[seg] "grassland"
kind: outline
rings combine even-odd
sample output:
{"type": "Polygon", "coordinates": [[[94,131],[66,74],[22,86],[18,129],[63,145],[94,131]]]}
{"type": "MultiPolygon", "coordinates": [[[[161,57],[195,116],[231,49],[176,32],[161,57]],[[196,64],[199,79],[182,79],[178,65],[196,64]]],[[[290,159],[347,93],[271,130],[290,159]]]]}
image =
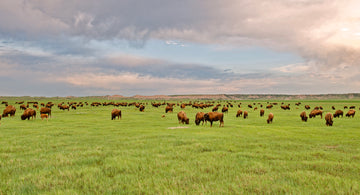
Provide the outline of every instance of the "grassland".
{"type": "MultiPolygon", "coordinates": [[[[178,124],[176,113],[181,110],[179,106],[175,106],[174,113],[164,113],[165,107],[155,108],[150,105],[150,101],[140,101],[148,104],[143,113],[134,107],[120,107],[123,115],[121,120],[111,120],[110,113],[114,106],[100,107],[85,106],[76,110],[62,111],[54,107],[52,117],[47,121],[40,120],[20,121],[21,112],[18,105],[15,118],[2,118],[0,129],[0,194],[220,194],[246,194],[250,193],[271,194],[360,194],[360,118],[357,112],[354,118],[336,118],[332,127],[325,126],[325,120],[318,117],[310,119],[306,123],[301,121],[299,115],[305,104],[324,107],[324,112],[334,112],[330,106],[347,111],[343,106],[355,105],[358,112],[360,101],[353,100],[303,101],[300,106],[294,106],[295,101],[284,101],[290,103],[291,111],[280,110],[280,105],[275,106],[270,110],[265,109],[265,117],[259,117],[259,111],[246,107],[250,103],[267,105],[266,101],[257,100],[251,101],[231,101],[234,105],[225,116],[225,126],[219,129],[217,121],[211,129],[208,125],[196,126],[193,121],[197,111],[210,112],[211,108],[202,110],[188,107],[184,110],[190,119],[190,125],[178,124]],[[235,118],[238,102],[242,102],[242,110],[249,110],[249,119],[235,118]],[[275,116],[273,124],[266,124],[266,116],[271,111],[275,116]]],[[[69,100],[61,99],[39,99],[40,102],[54,101],[56,103],[69,100]]],[[[70,101],[100,101],[82,98],[70,101]]],[[[17,99],[10,99],[9,103],[13,105],[17,99]]],[[[0,105],[0,110],[4,109],[5,105],[0,105]]],[[[276,100],[270,101],[282,103],[276,100]]]]}

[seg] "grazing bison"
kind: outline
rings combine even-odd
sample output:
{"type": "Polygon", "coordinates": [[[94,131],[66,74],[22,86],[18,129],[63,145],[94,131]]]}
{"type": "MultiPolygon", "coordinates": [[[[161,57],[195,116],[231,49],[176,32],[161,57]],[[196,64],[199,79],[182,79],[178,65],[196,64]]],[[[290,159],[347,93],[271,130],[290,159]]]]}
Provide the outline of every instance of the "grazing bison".
{"type": "Polygon", "coordinates": [[[139,107],[139,111],[142,112],[144,112],[145,106],[144,105],[140,105],[139,107]]]}
{"type": "Polygon", "coordinates": [[[247,105],[249,106],[247,107],[252,108],[252,105],[250,104],[247,105]]]}
{"type": "Polygon", "coordinates": [[[51,117],[51,109],[46,107],[42,107],[40,110],[40,114],[48,114],[49,117],[51,117]]]}
{"type": "Polygon", "coordinates": [[[40,116],[42,121],[44,119],[45,117],[48,122],[48,115],[46,114],[41,114],[40,116]]]}
{"type": "Polygon", "coordinates": [[[290,110],[290,106],[288,105],[283,105],[282,104],[281,109],[286,110],[290,110]]]}
{"type": "Polygon", "coordinates": [[[322,120],[322,114],[323,112],[320,110],[312,110],[310,114],[309,115],[310,118],[313,118],[314,116],[314,118],[318,115],[320,115],[322,120]]]}
{"type": "Polygon", "coordinates": [[[68,110],[69,112],[69,106],[67,105],[59,105],[59,108],[62,110],[68,110]]]}
{"type": "Polygon", "coordinates": [[[307,122],[308,117],[306,116],[306,112],[304,111],[302,112],[301,112],[300,116],[302,121],[307,122]]]}
{"type": "Polygon", "coordinates": [[[26,110],[27,109],[26,105],[22,104],[21,106],[20,104],[20,110],[26,110]]]}
{"type": "Polygon", "coordinates": [[[264,109],[261,109],[260,112],[260,117],[263,117],[265,112],[264,109]]]}
{"type": "Polygon", "coordinates": [[[346,115],[346,117],[350,117],[350,116],[354,117],[355,114],[355,110],[349,110],[346,115]]]}
{"type": "Polygon", "coordinates": [[[77,107],[74,103],[72,106],[71,104],[71,109],[76,110],[77,107]]]}
{"type": "Polygon", "coordinates": [[[225,107],[225,105],[222,109],[222,113],[228,113],[228,107],[225,107]]]}
{"type": "Polygon", "coordinates": [[[244,111],[244,114],[243,115],[244,119],[248,118],[248,111],[244,111]]]}
{"type": "Polygon", "coordinates": [[[243,113],[242,110],[238,110],[236,116],[237,117],[241,117],[243,113]]]}
{"type": "Polygon", "coordinates": [[[270,109],[274,106],[271,104],[266,106],[267,109],[270,109]]]}
{"type": "Polygon", "coordinates": [[[333,116],[330,112],[325,115],[326,126],[332,126],[333,124],[333,116]]]}
{"type": "Polygon", "coordinates": [[[332,109],[335,110],[335,108],[336,107],[332,106],[332,109]]]}
{"type": "Polygon", "coordinates": [[[272,123],[274,116],[274,114],[273,113],[269,113],[267,121],[268,124],[272,123]]]}
{"type": "Polygon", "coordinates": [[[218,111],[218,106],[214,106],[212,110],[212,112],[218,111]]]}
{"type": "Polygon", "coordinates": [[[355,106],[350,106],[349,109],[355,109],[355,106]]]}
{"type": "Polygon", "coordinates": [[[214,112],[211,112],[204,114],[204,117],[205,121],[210,121],[210,126],[212,127],[213,120],[214,121],[220,121],[220,127],[223,126],[224,126],[224,122],[223,120],[224,114],[222,113],[214,112]]]}
{"type": "Polygon", "coordinates": [[[16,109],[14,106],[10,105],[8,105],[3,111],[2,117],[8,117],[9,113],[11,115],[9,116],[13,116],[15,115],[16,109]]]}
{"type": "Polygon", "coordinates": [[[27,108],[21,116],[22,121],[23,120],[28,119],[29,121],[30,117],[33,119],[35,118],[36,120],[36,111],[30,108],[27,108]]]}
{"type": "Polygon", "coordinates": [[[115,118],[118,117],[116,118],[121,119],[122,115],[121,117],[121,110],[117,109],[113,109],[111,113],[111,120],[117,119],[115,118]]]}
{"type": "Polygon", "coordinates": [[[341,110],[336,110],[333,116],[334,118],[338,117],[339,119],[340,116],[343,117],[343,111],[341,110]]]}
{"type": "Polygon", "coordinates": [[[203,125],[205,120],[204,115],[206,113],[200,112],[198,112],[195,117],[195,124],[198,125],[199,125],[201,121],[203,122],[202,125],[203,125]]]}
{"type": "Polygon", "coordinates": [[[173,107],[171,106],[166,106],[165,111],[165,113],[169,112],[173,112],[173,107]]]}
{"type": "Polygon", "coordinates": [[[305,105],[305,109],[308,110],[310,109],[310,106],[309,105],[305,105]]]}
{"type": "Polygon", "coordinates": [[[187,117],[185,112],[184,111],[180,111],[177,115],[179,123],[185,124],[183,123],[188,124],[189,124],[189,118],[187,117]]]}

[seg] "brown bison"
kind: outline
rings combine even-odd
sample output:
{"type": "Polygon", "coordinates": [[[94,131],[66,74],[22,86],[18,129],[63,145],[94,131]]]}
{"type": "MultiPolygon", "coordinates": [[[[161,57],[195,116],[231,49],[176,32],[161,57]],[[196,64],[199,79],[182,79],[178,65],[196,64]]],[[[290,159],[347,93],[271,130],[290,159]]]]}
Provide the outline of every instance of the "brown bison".
{"type": "Polygon", "coordinates": [[[307,122],[308,117],[307,116],[305,111],[301,112],[300,116],[302,121],[307,122]]]}
{"type": "Polygon", "coordinates": [[[346,115],[346,117],[350,117],[350,116],[354,117],[355,114],[355,110],[349,110],[346,115]]]}
{"type": "Polygon", "coordinates": [[[111,113],[111,120],[117,119],[115,118],[118,117],[116,118],[121,119],[122,115],[121,117],[121,110],[117,109],[113,109],[111,113]]]}
{"type": "Polygon", "coordinates": [[[27,108],[28,107],[24,104],[23,104],[21,105],[20,106],[20,110],[26,110],[27,108]]]}
{"type": "Polygon", "coordinates": [[[173,107],[171,106],[166,106],[165,111],[165,113],[169,112],[173,112],[173,107]]]}
{"type": "Polygon", "coordinates": [[[222,109],[222,113],[228,113],[228,107],[225,107],[225,105],[222,109]]]}
{"type": "Polygon", "coordinates": [[[244,114],[243,115],[244,119],[248,118],[248,111],[244,111],[244,114]]]}
{"type": "Polygon", "coordinates": [[[332,126],[333,124],[333,116],[330,112],[325,115],[326,126],[332,126]]]}
{"type": "Polygon", "coordinates": [[[332,109],[335,110],[335,106],[332,106],[332,109]]]}
{"type": "Polygon", "coordinates": [[[198,112],[195,117],[195,124],[198,125],[199,125],[201,121],[203,122],[202,125],[203,125],[205,120],[204,115],[206,113],[200,112],[198,112]]]}
{"type": "Polygon", "coordinates": [[[21,120],[30,119],[30,116],[33,120],[35,118],[36,120],[36,111],[30,108],[27,108],[21,116],[21,120]]]}
{"type": "Polygon", "coordinates": [[[40,114],[48,114],[49,117],[51,117],[51,109],[46,107],[42,107],[40,110],[40,114]]]}
{"type": "Polygon", "coordinates": [[[48,119],[48,115],[46,114],[41,114],[40,116],[42,121],[44,119],[45,117],[47,121],[48,119]]]}
{"type": "Polygon", "coordinates": [[[139,111],[142,112],[144,112],[145,106],[144,105],[140,105],[139,107],[139,111]]]}
{"type": "Polygon", "coordinates": [[[265,112],[264,109],[261,109],[260,112],[260,117],[263,117],[265,112]]]}
{"type": "Polygon", "coordinates": [[[343,111],[341,110],[336,110],[333,116],[334,118],[338,117],[339,119],[340,116],[343,117],[343,111]]]}
{"type": "Polygon", "coordinates": [[[312,110],[310,114],[309,115],[310,118],[313,118],[314,116],[314,118],[318,115],[320,115],[322,120],[322,114],[323,112],[320,110],[312,110]]]}
{"type": "Polygon", "coordinates": [[[309,105],[305,105],[305,109],[308,110],[310,109],[310,106],[309,105]]]}
{"type": "Polygon", "coordinates": [[[8,105],[3,111],[2,117],[8,117],[8,115],[13,116],[15,116],[16,108],[14,106],[10,105],[8,105]]]}
{"type": "Polygon", "coordinates": [[[212,112],[218,111],[218,106],[214,106],[212,110],[212,112]]]}
{"type": "Polygon", "coordinates": [[[274,114],[273,113],[269,113],[267,121],[268,124],[272,123],[274,116],[274,114]]]}
{"type": "Polygon", "coordinates": [[[274,106],[271,104],[266,106],[267,109],[270,109],[274,106]]]}
{"type": "Polygon", "coordinates": [[[286,110],[290,110],[290,106],[288,105],[281,105],[281,109],[286,110]]]}
{"type": "Polygon", "coordinates": [[[243,113],[242,110],[238,110],[236,116],[237,117],[241,117],[243,113]]]}
{"type": "Polygon", "coordinates": [[[189,118],[187,117],[185,112],[184,111],[180,111],[177,115],[179,123],[185,124],[183,123],[188,124],[189,124],[189,118]]]}
{"type": "Polygon", "coordinates": [[[69,112],[69,106],[67,105],[61,105],[58,107],[62,110],[68,110],[69,112]]]}
{"type": "Polygon", "coordinates": [[[210,113],[205,113],[204,116],[205,121],[209,121],[210,123],[211,128],[212,126],[213,121],[220,121],[220,127],[223,126],[224,126],[224,122],[223,119],[224,115],[223,113],[213,112],[208,112],[210,113]]]}

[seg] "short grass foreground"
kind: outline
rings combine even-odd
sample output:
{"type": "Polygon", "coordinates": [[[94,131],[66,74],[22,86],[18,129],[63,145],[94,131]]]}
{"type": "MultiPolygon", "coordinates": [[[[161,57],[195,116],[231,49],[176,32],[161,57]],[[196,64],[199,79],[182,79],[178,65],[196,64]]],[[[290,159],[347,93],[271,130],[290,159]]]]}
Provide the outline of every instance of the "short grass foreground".
{"type": "MultiPolygon", "coordinates": [[[[323,106],[324,113],[333,112],[331,105],[347,113],[348,109],[343,109],[344,105],[355,105],[358,112],[360,101],[302,101],[301,106],[295,106],[295,101],[289,102],[291,110],[280,110],[281,101],[270,110],[265,108],[265,117],[259,117],[259,111],[246,107],[250,103],[260,103],[266,106],[267,101],[232,101],[233,106],[224,117],[225,125],[220,128],[218,122],[214,122],[213,128],[209,124],[196,126],[194,122],[195,114],[200,111],[210,112],[212,107],[201,110],[188,106],[184,110],[190,119],[190,125],[178,124],[176,113],[182,110],[177,105],[172,113],[165,113],[165,105],[157,108],[151,106],[150,101],[136,101],[146,103],[145,112],[139,112],[136,107],[119,107],[122,111],[122,120],[111,120],[110,112],[115,106],[84,107],[68,111],[63,111],[54,106],[52,116],[48,121],[39,119],[40,112],[36,120],[23,121],[19,118],[22,112],[13,99],[8,103],[17,107],[16,117],[2,118],[0,128],[0,194],[37,194],[41,193],[72,194],[223,194],[261,193],[282,194],[360,194],[360,113],[355,114],[355,118],[335,118],[333,127],[327,127],[324,120],[318,116],[302,123],[299,115],[306,103],[312,107],[323,106]],[[242,102],[242,109],[249,112],[249,119],[235,118],[238,102],[242,102]],[[266,124],[267,115],[274,112],[274,120],[272,124],[266,124]]],[[[0,104],[1,112],[6,106],[0,104]]],[[[54,103],[65,101],[56,99],[54,103]]]]}

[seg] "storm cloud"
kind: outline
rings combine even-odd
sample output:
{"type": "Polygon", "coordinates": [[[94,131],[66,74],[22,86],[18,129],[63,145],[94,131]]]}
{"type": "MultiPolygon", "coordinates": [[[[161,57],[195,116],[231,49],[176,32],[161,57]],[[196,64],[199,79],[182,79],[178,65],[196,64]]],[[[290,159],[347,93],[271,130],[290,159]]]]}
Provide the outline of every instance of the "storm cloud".
{"type": "Polygon", "coordinates": [[[112,0],[97,1],[93,0],[59,1],[27,0],[2,0],[0,4],[0,67],[8,71],[0,73],[1,87],[4,95],[60,95],[64,94],[81,95],[122,94],[126,95],[145,94],[218,93],[335,93],[358,92],[360,68],[360,3],[354,0],[346,1],[320,0],[284,0],[276,1],[232,0],[224,2],[219,0],[195,1],[124,0],[120,1],[112,0]],[[279,63],[276,67],[267,67],[266,64],[256,69],[239,61],[233,65],[234,69],[228,68],[226,63],[213,63],[193,61],[191,55],[184,61],[161,58],[161,54],[140,54],[136,52],[122,51],[116,44],[123,41],[127,43],[129,48],[141,51],[145,49],[151,39],[176,47],[194,44],[223,49],[258,47],[277,52],[288,52],[300,57],[303,61],[286,64],[279,63]],[[101,47],[93,42],[105,44],[101,47]],[[29,90],[33,86],[40,90],[29,90]],[[58,90],[52,90],[55,86],[58,90]]]}

